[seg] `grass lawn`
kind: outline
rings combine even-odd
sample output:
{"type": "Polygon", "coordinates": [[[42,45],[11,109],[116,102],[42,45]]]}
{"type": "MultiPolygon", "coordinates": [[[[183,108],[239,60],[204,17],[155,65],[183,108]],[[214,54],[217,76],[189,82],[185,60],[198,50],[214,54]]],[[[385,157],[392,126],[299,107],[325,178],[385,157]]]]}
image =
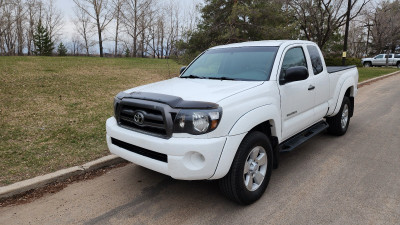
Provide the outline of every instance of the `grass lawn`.
{"type": "Polygon", "coordinates": [[[365,80],[380,76],[394,72],[399,71],[400,71],[400,69],[393,67],[372,67],[366,68],[360,67],[359,69],[358,67],[359,75],[359,82],[361,82],[365,80]]]}
{"type": "MultiPolygon", "coordinates": [[[[105,135],[105,120],[113,114],[112,106],[113,98],[118,92],[136,86],[177,76],[180,66],[173,61],[169,59],[170,76],[167,60],[132,58],[116,58],[58,57],[0,57],[0,186],[6,185],[32,177],[83,163],[100,157],[109,154],[106,144],[105,135]]],[[[359,68],[360,81],[399,70],[394,68],[359,68]]]]}
{"type": "Polygon", "coordinates": [[[0,57],[0,186],[2,186],[32,177],[83,163],[100,157],[109,154],[105,139],[105,120],[113,114],[112,106],[113,98],[120,91],[140,85],[169,78],[178,75],[180,66],[172,60],[168,60],[171,73],[169,76],[167,60],[156,59],[124,58],[49,57],[0,57]]]}

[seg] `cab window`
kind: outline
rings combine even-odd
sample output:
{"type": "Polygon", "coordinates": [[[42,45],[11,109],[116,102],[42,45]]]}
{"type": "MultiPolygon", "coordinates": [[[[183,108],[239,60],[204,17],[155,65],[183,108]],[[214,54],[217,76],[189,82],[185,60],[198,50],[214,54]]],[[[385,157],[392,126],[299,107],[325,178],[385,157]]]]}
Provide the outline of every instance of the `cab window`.
{"type": "Polygon", "coordinates": [[[299,66],[303,66],[307,68],[307,64],[306,60],[302,47],[294,47],[286,52],[286,53],[283,60],[281,72],[280,76],[282,77],[287,69],[292,67],[299,66]]]}

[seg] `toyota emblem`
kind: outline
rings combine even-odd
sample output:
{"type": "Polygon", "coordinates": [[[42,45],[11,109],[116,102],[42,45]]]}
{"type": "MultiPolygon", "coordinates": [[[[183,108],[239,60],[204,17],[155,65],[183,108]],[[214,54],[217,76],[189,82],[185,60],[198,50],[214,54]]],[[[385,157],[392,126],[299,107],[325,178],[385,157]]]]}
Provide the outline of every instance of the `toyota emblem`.
{"type": "Polygon", "coordinates": [[[143,125],[144,121],[144,117],[145,118],[143,113],[141,112],[136,112],[134,115],[133,119],[135,124],[139,125],[143,125]]]}

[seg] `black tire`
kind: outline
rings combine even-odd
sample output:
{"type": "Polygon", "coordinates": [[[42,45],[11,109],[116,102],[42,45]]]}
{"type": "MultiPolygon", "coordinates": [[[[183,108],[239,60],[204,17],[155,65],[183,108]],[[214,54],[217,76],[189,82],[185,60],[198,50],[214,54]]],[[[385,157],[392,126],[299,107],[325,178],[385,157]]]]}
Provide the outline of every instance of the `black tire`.
{"type": "Polygon", "coordinates": [[[339,111],[336,115],[332,117],[328,117],[326,120],[329,125],[328,132],[333,135],[340,136],[345,134],[348,128],[350,120],[350,112],[351,108],[350,99],[346,96],[345,96],[342,103],[341,107],[339,111]],[[342,121],[347,115],[347,121],[342,121]]]}
{"type": "Polygon", "coordinates": [[[273,151],[268,137],[264,134],[258,131],[254,131],[247,134],[241,143],[237,151],[229,171],[226,176],[219,180],[219,186],[222,193],[228,198],[242,205],[247,205],[257,201],[262,196],[266,189],[270,179],[273,167],[273,151]],[[251,151],[256,155],[256,160],[262,159],[264,152],[261,150],[264,149],[266,158],[265,160],[267,165],[263,164],[260,167],[252,158],[251,151]],[[261,172],[256,172],[266,169],[265,174],[262,181],[257,184],[257,178],[254,178],[261,172]],[[245,171],[245,165],[252,165],[247,167],[247,174],[245,171]],[[259,154],[253,152],[259,148],[259,154]],[[246,187],[251,187],[255,188],[254,190],[250,190],[246,187]],[[246,180],[249,185],[245,185],[246,180]],[[258,165],[251,164],[253,163],[258,165]]]}
{"type": "Polygon", "coordinates": [[[372,67],[372,66],[371,62],[366,62],[362,65],[365,67],[372,67]]]}
{"type": "Polygon", "coordinates": [[[400,62],[398,62],[396,66],[398,66],[396,67],[400,69],[400,62]]]}

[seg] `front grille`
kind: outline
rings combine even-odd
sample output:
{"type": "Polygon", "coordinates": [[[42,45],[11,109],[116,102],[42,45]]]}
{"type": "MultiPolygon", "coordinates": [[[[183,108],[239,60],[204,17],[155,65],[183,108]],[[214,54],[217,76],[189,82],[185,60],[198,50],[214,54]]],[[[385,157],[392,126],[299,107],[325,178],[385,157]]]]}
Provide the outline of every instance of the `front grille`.
{"type": "Polygon", "coordinates": [[[134,130],[140,132],[157,136],[165,138],[169,138],[172,134],[172,124],[173,119],[171,114],[173,110],[168,106],[163,104],[150,101],[146,101],[134,99],[124,99],[116,105],[115,114],[119,125],[125,128],[134,130]],[[136,117],[140,114],[140,122],[136,117]]]}
{"type": "Polygon", "coordinates": [[[143,156],[147,157],[160,161],[168,163],[167,162],[167,155],[142,148],[125,142],[121,141],[117,139],[111,138],[111,143],[119,147],[143,156]]]}

